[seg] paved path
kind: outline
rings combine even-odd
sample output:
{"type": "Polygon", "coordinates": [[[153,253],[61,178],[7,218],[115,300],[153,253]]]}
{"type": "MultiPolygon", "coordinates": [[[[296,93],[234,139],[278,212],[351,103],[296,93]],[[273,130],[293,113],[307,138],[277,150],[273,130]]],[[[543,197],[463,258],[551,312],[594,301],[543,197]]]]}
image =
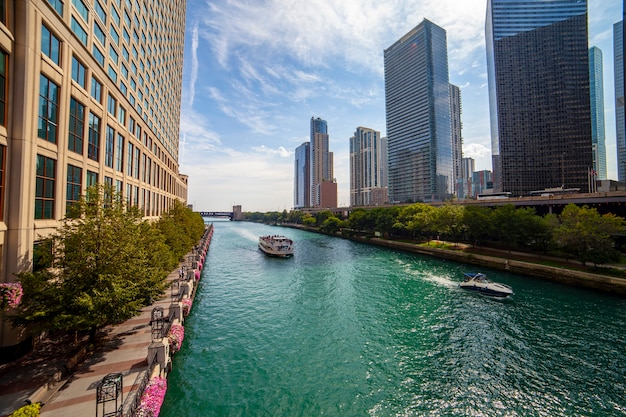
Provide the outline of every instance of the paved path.
{"type": "MultiPolygon", "coordinates": [[[[140,314],[115,327],[109,329],[103,345],[97,349],[68,377],[55,383],[50,382],[50,377],[37,376],[37,369],[16,369],[3,375],[0,381],[0,416],[8,415],[21,406],[29,399],[34,402],[40,401],[44,404],[41,410],[41,417],[79,417],[96,416],[96,387],[104,376],[110,373],[121,373],[123,377],[123,399],[118,400],[118,407],[137,387],[133,385],[137,377],[148,369],[148,347],[151,343],[151,330],[150,323],[152,308],[159,306],[163,308],[166,315],[171,302],[171,296],[168,288],[161,299],[142,309],[140,314]]],[[[115,400],[105,405],[107,414],[114,411],[115,400]]],[[[178,268],[167,276],[170,282],[178,278],[178,268]]],[[[100,404],[97,416],[103,416],[102,404],[100,404]]],[[[46,366],[38,363],[37,367],[46,366]]]]}

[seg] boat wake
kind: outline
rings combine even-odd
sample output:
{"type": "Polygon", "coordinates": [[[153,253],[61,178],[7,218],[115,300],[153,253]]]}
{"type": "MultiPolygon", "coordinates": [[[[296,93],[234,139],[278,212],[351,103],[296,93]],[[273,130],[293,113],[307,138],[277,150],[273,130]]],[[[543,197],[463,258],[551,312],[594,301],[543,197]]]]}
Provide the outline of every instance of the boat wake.
{"type": "Polygon", "coordinates": [[[448,288],[453,289],[458,287],[458,282],[453,280],[448,276],[442,275],[435,272],[430,271],[426,271],[416,270],[411,263],[400,260],[395,260],[409,276],[425,281],[430,282],[439,286],[448,288]]]}

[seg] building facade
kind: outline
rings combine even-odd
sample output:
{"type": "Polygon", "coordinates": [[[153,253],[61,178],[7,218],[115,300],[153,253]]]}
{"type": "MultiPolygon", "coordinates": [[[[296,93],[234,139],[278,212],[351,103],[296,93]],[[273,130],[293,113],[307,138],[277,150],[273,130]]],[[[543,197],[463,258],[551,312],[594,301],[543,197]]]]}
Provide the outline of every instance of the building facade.
{"type": "Polygon", "coordinates": [[[486,35],[487,65],[490,106],[494,184],[495,191],[511,192],[513,196],[526,195],[532,191],[561,186],[587,191],[592,159],[587,18],[587,0],[487,0],[486,35]]]}
{"type": "Polygon", "coordinates": [[[461,177],[462,181],[462,190],[463,194],[461,198],[469,198],[473,197],[472,189],[473,173],[475,169],[475,159],[467,157],[469,158],[462,158],[462,173],[461,177]]]}
{"type": "MultiPolygon", "coordinates": [[[[179,173],[179,129],[186,0],[163,2],[151,0],[1,0],[0,29],[0,254],[0,283],[15,280],[14,274],[32,267],[33,250],[39,240],[53,232],[65,216],[67,208],[80,198],[88,186],[98,183],[111,185],[123,194],[129,204],[142,208],[146,217],[159,217],[174,200],[187,201],[187,177],[179,173]]],[[[0,345],[9,346],[19,342],[14,332],[4,325],[0,331],[0,345]]]]}
{"type": "Polygon", "coordinates": [[[593,175],[595,179],[600,180],[607,179],[606,148],[605,143],[605,124],[603,74],[603,56],[602,52],[599,48],[594,46],[589,49],[590,95],[591,117],[592,141],[593,169],[593,175]]]}
{"type": "Polygon", "coordinates": [[[614,68],[615,102],[616,135],[617,151],[617,162],[618,180],[622,182],[626,182],[626,124],[624,102],[624,41],[623,20],[614,24],[613,28],[614,52],[614,68]]]}
{"type": "Polygon", "coordinates": [[[453,161],[455,192],[455,196],[462,199],[464,195],[463,190],[462,161],[463,157],[462,146],[463,142],[462,131],[461,112],[462,114],[461,95],[460,88],[452,84],[449,85],[450,105],[450,111],[452,146],[453,161]]]}
{"type": "MultiPolygon", "coordinates": [[[[312,117],[310,123],[310,169],[311,197],[310,207],[332,207],[329,202],[322,201],[322,189],[321,184],[325,182],[335,182],[333,175],[333,153],[329,151],[329,138],[327,126],[327,122],[319,117],[317,118],[312,117]]],[[[336,204],[337,199],[336,195],[334,199],[336,204]]],[[[325,190],[330,189],[326,185],[325,190]]],[[[327,196],[329,191],[324,194],[327,196]]]]}
{"type": "Polygon", "coordinates": [[[385,183],[386,175],[386,159],[387,147],[384,138],[381,138],[379,131],[364,127],[357,127],[354,134],[350,139],[350,206],[361,206],[380,205],[381,193],[386,194],[387,184],[385,183]]]}
{"type": "Polygon", "coordinates": [[[389,198],[391,203],[400,203],[424,201],[440,201],[451,197],[454,189],[454,166],[451,133],[447,43],[445,30],[427,20],[425,20],[384,51],[384,67],[387,134],[388,138],[389,198]]]}
{"type": "Polygon", "coordinates": [[[309,207],[311,201],[310,196],[311,189],[310,182],[310,142],[305,142],[295,149],[294,175],[294,209],[299,209],[309,207]]]}

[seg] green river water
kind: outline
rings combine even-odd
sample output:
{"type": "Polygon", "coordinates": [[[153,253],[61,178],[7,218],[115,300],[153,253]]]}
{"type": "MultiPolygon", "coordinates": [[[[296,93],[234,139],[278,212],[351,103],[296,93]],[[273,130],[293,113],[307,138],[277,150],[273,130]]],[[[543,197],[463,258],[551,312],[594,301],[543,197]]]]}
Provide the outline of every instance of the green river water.
{"type": "Polygon", "coordinates": [[[193,308],[185,323],[185,337],[181,351],[175,354],[161,417],[222,416],[626,416],[626,299],[497,271],[484,270],[493,280],[511,285],[516,294],[502,302],[459,290],[463,271],[473,271],[474,267],[348,241],[293,229],[242,222],[217,221],[193,308]],[[296,240],[296,251],[293,259],[268,258],[257,249],[258,235],[283,234],[296,240]]]}

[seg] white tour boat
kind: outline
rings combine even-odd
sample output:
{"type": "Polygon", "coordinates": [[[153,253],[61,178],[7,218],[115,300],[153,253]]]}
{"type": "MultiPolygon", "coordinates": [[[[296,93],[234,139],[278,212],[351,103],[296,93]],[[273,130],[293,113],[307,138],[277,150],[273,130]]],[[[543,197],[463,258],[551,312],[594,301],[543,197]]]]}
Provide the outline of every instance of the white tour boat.
{"type": "Polygon", "coordinates": [[[490,281],[484,273],[464,273],[465,278],[463,282],[459,284],[460,288],[467,290],[476,292],[483,295],[498,298],[505,298],[513,294],[513,291],[511,287],[507,285],[490,281]]]}
{"type": "Polygon", "coordinates": [[[259,236],[259,249],[269,256],[282,257],[289,257],[293,255],[294,251],[294,241],[284,236],[277,235],[259,236]]]}

